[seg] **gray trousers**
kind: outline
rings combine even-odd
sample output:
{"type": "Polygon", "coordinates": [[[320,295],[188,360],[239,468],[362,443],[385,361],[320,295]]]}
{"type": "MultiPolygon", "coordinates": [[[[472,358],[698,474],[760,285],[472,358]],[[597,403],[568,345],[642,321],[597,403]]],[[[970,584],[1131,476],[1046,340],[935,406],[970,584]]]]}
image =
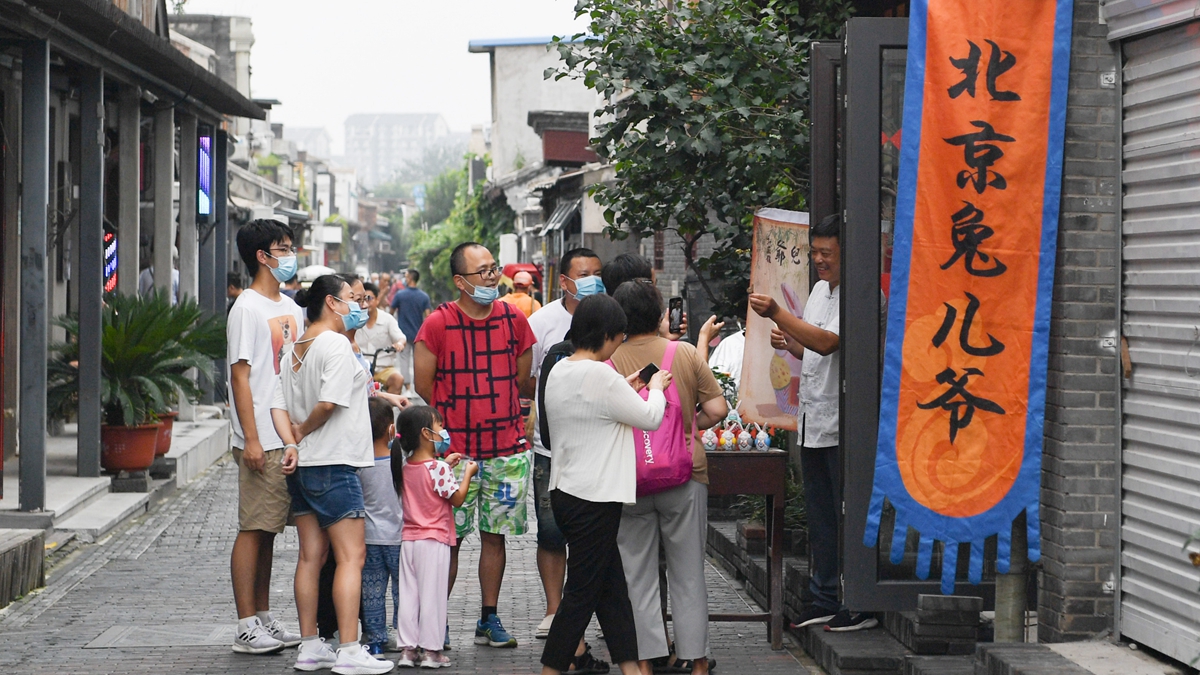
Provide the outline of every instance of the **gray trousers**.
{"type": "Polygon", "coordinates": [[[705,547],[707,527],[707,486],[690,479],[686,484],[664,492],[638,498],[636,504],[624,506],[617,539],[635,620],[639,659],[657,658],[668,654],[668,644],[661,613],[658,560],[660,541],[665,552],[675,639],[675,652],[678,658],[689,660],[706,657],[708,652],[708,613],[705,574],[705,547]]]}

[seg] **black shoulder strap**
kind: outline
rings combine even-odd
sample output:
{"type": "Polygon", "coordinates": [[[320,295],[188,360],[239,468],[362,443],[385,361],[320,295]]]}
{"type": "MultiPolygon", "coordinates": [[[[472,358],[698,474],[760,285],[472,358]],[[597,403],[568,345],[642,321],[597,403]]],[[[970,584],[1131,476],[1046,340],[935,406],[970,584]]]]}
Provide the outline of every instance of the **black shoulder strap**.
{"type": "Polygon", "coordinates": [[[537,395],[537,404],[539,429],[542,446],[548,450],[551,449],[549,428],[545,405],[545,391],[549,373],[557,362],[572,355],[576,349],[570,340],[565,340],[552,346],[545,354],[539,373],[537,395]]]}

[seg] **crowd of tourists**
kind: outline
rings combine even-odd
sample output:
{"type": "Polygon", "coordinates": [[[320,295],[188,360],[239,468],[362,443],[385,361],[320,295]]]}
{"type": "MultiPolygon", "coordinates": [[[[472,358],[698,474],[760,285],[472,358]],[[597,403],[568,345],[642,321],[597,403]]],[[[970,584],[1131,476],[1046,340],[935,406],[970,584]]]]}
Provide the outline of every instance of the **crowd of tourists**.
{"type": "MultiPolygon", "coordinates": [[[[715,667],[709,652],[705,575],[708,472],[699,432],[723,421],[729,410],[706,353],[721,324],[710,318],[700,331],[699,348],[681,339],[687,326],[672,325],[647,260],[627,253],[605,263],[590,249],[574,248],[558,262],[560,298],[541,306],[528,271],[515,274],[512,291],[499,303],[501,271],[489,249],[472,241],[456,246],[449,259],[458,298],[432,309],[415,269],[400,278],[328,274],[290,295],[279,286],[297,275],[293,233],[275,220],[256,220],[239,230],[236,246],[253,282],[236,296],[228,315],[228,362],[234,457],[239,466],[239,529],[230,562],[238,619],[233,651],[261,655],[297,646],[296,670],[381,674],[397,667],[449,667],[450,633],[447,617],[463,540],[478,531],[481,604],[473,632],[475,645],[511,649],[519,643],[501,621],[507,538],[527,532],[531,500],[537,524],[537,563],[547,605],[533,637],[544,640],[543,672],[606,673],[611,666],[593,655],[583,635],[595,615],[611,658],[622,673],[708,673],[715,667]],[[294,524],[300,543],[293,584],[300,632],[289,631],[270,611],[273,538],[294,524]],[[664,562],[673,617],[669,636],[660,589],[660,559],[664,562]]],[[[817,325],[789,316],[765,296],[750,296],[753,309],[776,321],[775,347],[796,352],[824,388],[837,350],[836,277],[830,278],[817,325]]],[[[813,573],[815,604],[800,620],[839,629],[865,627],[869,620],[837,605],[835,540],[832,577],[818,559],[813,573]]],[[[836,407],[831,427],[825,397],[813,402],[819,418],[805,440],[831,491],[836,482],[827,449],[836,446],[836,407]]],[[[712,360],[740,370],[741,334],[719,344],[712,360]]],[[[822,224],[827,238],[838,244],[837,223],[822,224]]],[[[833,272],[817,261],[822,280],[833,272]]]]}

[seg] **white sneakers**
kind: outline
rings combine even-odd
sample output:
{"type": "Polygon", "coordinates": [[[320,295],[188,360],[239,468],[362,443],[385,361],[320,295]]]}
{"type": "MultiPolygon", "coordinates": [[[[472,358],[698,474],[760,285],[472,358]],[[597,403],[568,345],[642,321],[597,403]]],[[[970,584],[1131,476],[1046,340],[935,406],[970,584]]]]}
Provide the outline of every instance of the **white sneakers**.
{"type": "Polygon", "coordinates": [[[423,653],[419,668],[434,669],[446,667],[451,667],[450,659],[440,652],[434,652],[426,650],[423,653]]]}
{"type": "Polygon", "coordinates": [[[272,618],[271,622],[264,626],[270,636],[283,643],[284,647],[289,648],[294,647],[299,645],[301,641],[301,635],[287,631],[284,625],[278,619],[272,618]]]}
{"type": "Polygon", "coordinates": [[[313,671],[332,668],[337,662],[337,654],[324,640],[319,639],[301,642],[294,668],[301,671],[313,671]]]}
{"type": "MultiPolygon", "coordinates": [[[[244,622],[239,622],[239,628],[232,647],[233,652],[249,654],[268,654],[280,651],[285,648],[285,643],[273,636],[257,617],[252,617],[244,622]]],[[[279,622],[273,620],[273,625],[279,622]]]]}
{"type": "Polygon", "coordinates": [[[547,639],[552,624],[554,619],[555,614],[551,614],[544,617],[535,629],[535,639],[547,639]]]}
{"type": "Polygon", "coordinates": [[[371,654],[366,646],[361,646],[337,649],[336,661],[331,672],[341,675],[379,675],[390,672],[395,666],[392,661],[378,659],[371,654]]]}
{"type": "Polygon", "coordinates": [[[411,668],[416,666],[420,662],[421,658],[417,649],[403,649],[399,658],[396,663],[397,667],[411,668]]]}

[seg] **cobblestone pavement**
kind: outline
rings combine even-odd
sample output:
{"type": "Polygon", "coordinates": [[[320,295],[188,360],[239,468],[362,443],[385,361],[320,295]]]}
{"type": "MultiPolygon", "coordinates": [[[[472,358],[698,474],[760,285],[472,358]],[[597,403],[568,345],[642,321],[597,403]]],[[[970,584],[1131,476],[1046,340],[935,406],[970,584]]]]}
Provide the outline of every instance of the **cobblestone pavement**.
{"type": "MultiPolygon", "coordinates": [[[[229,553],[236,533],[237,469],[227,457],[201,477],[144,516],[97,543],[80,548],[52,570],[47,587],[0,611],[0,632],[6,647],[0,651],[0,672],[41,673],[293,673],[294,649],[272,656],[243,656],[230,651],[235,615],[229,581],[229,553]]],[[[475,646],[471,641],[480,596],[475,574],[479,540],[471,537],[464,546],[460,582],[450,600],[453,672],[509,674],[540,672],[541,643],[531,636],[543,612],[543,599],[535,562],[535,543],[532,534],[509,539],[507,571],[499,607],[503,620],[521,644],[517,649],[501,650],[475,646]]],[[[789,642],[789,651],[772,652],[761,624],[712,624],[711,643],[719,673],[769,675],[776,673],[804,674],[821,672],[789,642]]],[[[297,553],[296,533],[291,528],[277,539],[272,594],[274,612],[292,627],[297,627],[291,581],[297,553]]],[[[732,583],[710,564],[708,581],[712,611],[743,611],[749,606],[732,583]]],[[[608,656],[594,624],[587,638],[601,658],[608,656]]]]}

